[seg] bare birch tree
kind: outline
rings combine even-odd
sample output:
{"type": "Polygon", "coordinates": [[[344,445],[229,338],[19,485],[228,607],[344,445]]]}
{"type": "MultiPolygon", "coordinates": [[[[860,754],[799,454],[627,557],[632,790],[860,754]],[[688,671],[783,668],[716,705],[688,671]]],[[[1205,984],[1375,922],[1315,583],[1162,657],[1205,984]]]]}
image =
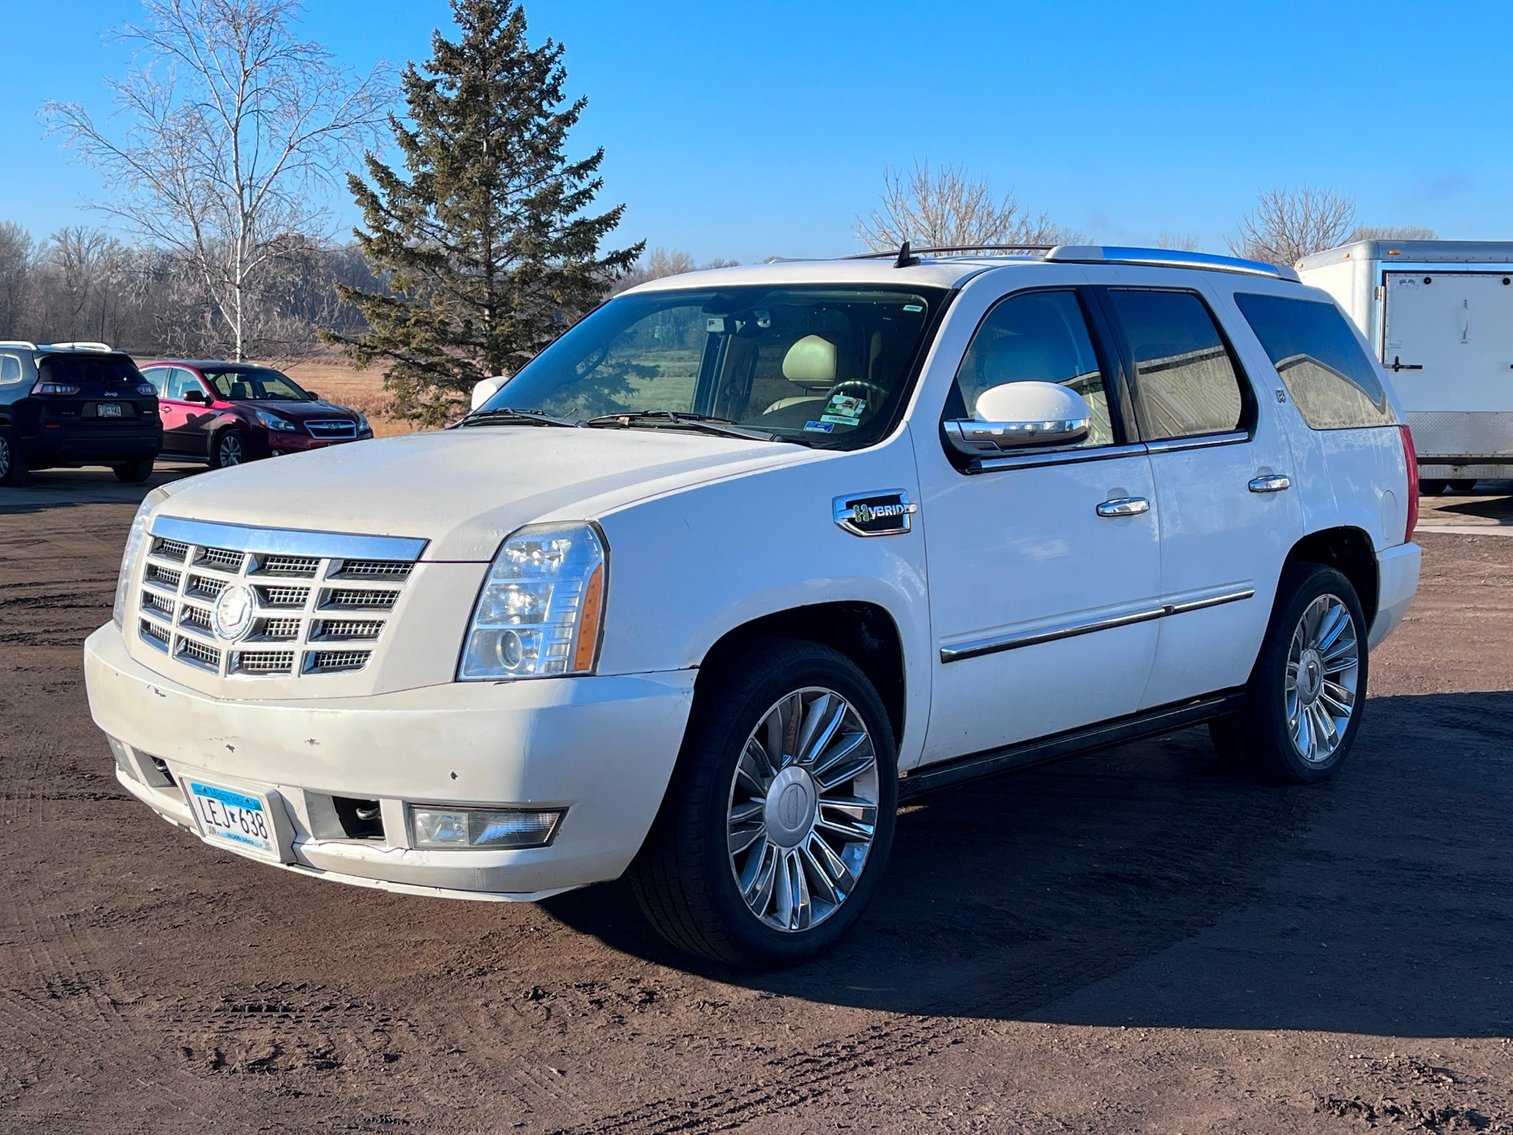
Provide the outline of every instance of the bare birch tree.
{"type": "Polygon", "coordinates": [[[1255,209],[1240,219],[1238,236],[1228,242],[1233,255],[1289,267],[1302,257],[1342,244],[1351,231],[1355,218],[1355,198],[1329,189],[1304,185],[1296,190],[1280,186],[1259,193],[1255,209]]]}
{"type": "Polygon", "coordinates": [[[123,125],[97,120],[80,104],[46,103],[42,116],[81,156],[107,176],[111,193],[93,206],[118,217],[151,241],[173,251],[202,284],[227,346],[238,360],[246,356],[258,283],[293,234],[302,237],[319,232],[328,221],[322,201],[344,173],[344,164],[374,142],[389,96],[389,82],[381,66],[362,76],[338,66],[322,45],[297,39],[293,26],[301,11],[295,0],[144,0],[147,22],[122,29],[121,37],[137,48],[134,68],[124,78],[108,81],[123,125]]]}
{"type": "Polygon", "coordinates": [[[1012,192],[996,197],[986,179],[972,178],[963,168],[947,165],[933,171],[927,162],[916,162],[909,172],[885,168],[882,203],[865,216],[856,217],[855,236],[872,251],[896,250],[906,238],[917,247],[950,247],[975,248],[1004,244],[1049,245],[1078,242],[1080,235],[1052,223],[1046,213],[1032,214],[1026,211],[1012,192]]]}

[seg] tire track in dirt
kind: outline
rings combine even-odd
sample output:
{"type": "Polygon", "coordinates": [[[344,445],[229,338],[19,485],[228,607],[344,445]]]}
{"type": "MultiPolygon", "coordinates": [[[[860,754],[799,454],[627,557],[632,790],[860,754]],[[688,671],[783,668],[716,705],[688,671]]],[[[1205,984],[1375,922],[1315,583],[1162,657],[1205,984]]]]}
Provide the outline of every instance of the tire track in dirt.
{"type": "MultiPolygon", "coordinates": [[[[1304,820],[1305,808],[1283,792],[1265,792],[1257,798],[1262,805],[1244,824],[1222,829],[1203,863],[1147,862],[1104,870],[1099,884],[1110,893],[1168,885],[1188,887],[1200,899],[1158,929],[1123,947],[1100,937],[1045,943],[1018,959],[1021,943],[995,944],[969,960],[974,976],[920,1011],[892,1018],[807,1048],[794,1048],[765,1059],[757,1081],[666,1095],[589,1121],[553,1129],[549,1135],[596,1135],[632,1131],[640,1135],[702,1135],[734,1129],[797,1108],[828,1095],[837,1084],[896,1071],[920,1057],[962,1043],[982,1028],[983,1019],[1017,1019],[1073,990],[1107,979],[1141,962],[1153,952],[1202,931],[1235,906],[1256,897],[1259,881],[1247,881],[1247,864],[1258,856],[1258,841],[1280,841],[1304,820]],[[971,1017],[952,1015],[966,1001],[975,1007],[971,1017]],[[1215,880],[1241,881],[1232,887],[1202,885],[1215,880]]],[[[1254,787],[1220,782],[1206,786],[1183,819],[1197,825],[1220,813],[1237,790],[1252,796],[1254,787]]],[[[1180,847],[1179,833],[1173,828],[1144,838],[1157,846],[1180,847]]],[[[1202,743],[1185,737],[1166,740],[1165,745],[1195,747],[1202,743]]],[[[1116,801],[1122,793],[1118,778],[1108,782],[1109,800],[1116,801]]],[[[1062,774],[1054,766],[1035,775],[1054,778],[1062,774]]],[[[962,926],[963,940],[970,940],[974,927],[962,926]]]]}

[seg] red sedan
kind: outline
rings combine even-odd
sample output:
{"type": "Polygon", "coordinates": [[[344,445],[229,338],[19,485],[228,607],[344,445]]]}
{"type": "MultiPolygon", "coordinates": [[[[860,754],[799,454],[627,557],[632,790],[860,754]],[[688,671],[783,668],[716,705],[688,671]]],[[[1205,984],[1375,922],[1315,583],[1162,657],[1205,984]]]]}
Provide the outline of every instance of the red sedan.
{"type": "Polygon", "coordinates": [[[163,456],[205,460],[214,469],[254,459],[305,451],[373,437],[369,423],[359,411],[322,401],[276,369],[256,364],[203,360],[162,360],[141,366],[142,373],[157,390],[163,433],[163,456]]]}

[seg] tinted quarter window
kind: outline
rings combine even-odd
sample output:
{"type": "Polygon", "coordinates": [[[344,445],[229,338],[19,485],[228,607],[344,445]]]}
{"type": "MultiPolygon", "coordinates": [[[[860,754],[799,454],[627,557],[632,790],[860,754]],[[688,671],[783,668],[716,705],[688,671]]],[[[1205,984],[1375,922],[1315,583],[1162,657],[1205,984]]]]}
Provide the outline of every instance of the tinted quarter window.
{"type": "Polygon", "coordinates": [[[1115,442],[1105,378],[1097,360],[1082,307],[1074,291],[1046,291],[1012,295],[995,305],[978,329],[964,357],[945,412],[946,419],[974,418],[977,398],[988,388],[1020,381],[1038,381],[1058,383],[1083,396],[1093,410],[1090,431],[1080,446],[1108,445],[1115,442]]]}
{"type": "Polygon", "coordinates": [[[1331,303],[1260,294],[1236,294],[1235,301],[1273,363],[1308,426],[1320,430],[1394,424],[1395,417],[1373,366],[1341,312],[1331,303]]]}
{"type": "Polygon", "coordinates": [[[1233,431],[1241,427],[1246,408],[1237,369],[1207,307],[1195,293],[1175,291],[1112,289],[1108,294],[1134,358],[1147,435],[1151,439],[1180,438],[1233,431]]]}
{"type": "Polygon", "coordinates": [[[19,383],[22,378],[22,370],[20,360],[16,355],[0,355],[0,384],[6,384],[19,383]]]}

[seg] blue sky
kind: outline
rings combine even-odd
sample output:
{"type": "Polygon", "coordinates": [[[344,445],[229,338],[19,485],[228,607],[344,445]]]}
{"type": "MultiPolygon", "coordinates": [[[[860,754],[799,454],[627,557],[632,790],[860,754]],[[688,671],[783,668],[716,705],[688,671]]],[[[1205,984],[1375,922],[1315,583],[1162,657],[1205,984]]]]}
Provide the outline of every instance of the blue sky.
{"type": "MultiPolygon", "coordinates": [[[[1502,67],[1513,38],[1513,4],[1199,3],[834,2],[696,3],[679,0],[528,0],[532,40],[550,36],[565,44],[569,89],[590,99],[571,151],[606,148],[604,203],[627,202],[623,237],[691,251],[697,259],[841,254],[855,249],[854,218],[876,203],[885,164],[958,163],[1052,219],[1108,243],[1149,243],[1163,230],[1189,234],[1218,251],[1261,187],[1309,182],[1355,195],[1361,223],[1429,225],[1446,237],[1513,240],[1513,90],[1502,67]]],[[[141,12],[134,0],[63,3],[2,1],[7,80],[0,88],[0,220],[15,220],[41,236],[65,224],[107,222],[82,206],[108,190],[44,135],[35,110],[45,98],[82,101],[98,113],[108,108],[101,75],[120,73],[128,52],[105,33],[141,12]]],[[[451,25],[444,0],[309,0],[302,30],[355,68],[428,56],[432,28],[451,25]]],[[[332,203],[340,235],[358,219],[345,194],[332,203]]]]}

